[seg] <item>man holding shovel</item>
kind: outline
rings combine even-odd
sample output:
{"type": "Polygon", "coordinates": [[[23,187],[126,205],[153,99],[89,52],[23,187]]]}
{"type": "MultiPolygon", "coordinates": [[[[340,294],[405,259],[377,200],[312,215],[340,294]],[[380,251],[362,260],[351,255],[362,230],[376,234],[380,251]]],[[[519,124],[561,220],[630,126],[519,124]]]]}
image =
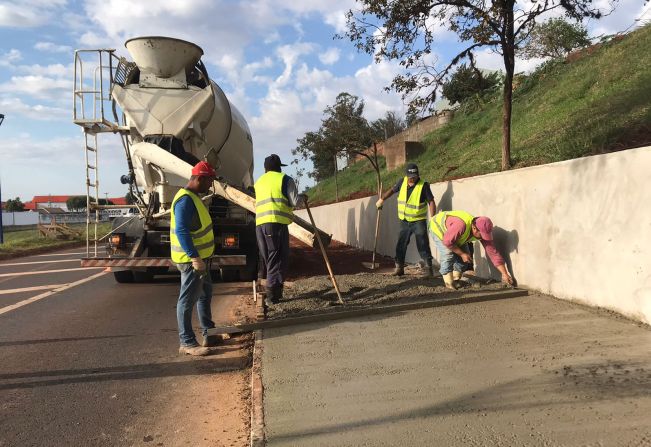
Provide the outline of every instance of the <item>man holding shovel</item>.
{"type": "Polygon", "coordinates": [[[265,158],[264,163],[265,173],[256,182],[254,186],[256,197],[256,235],[263,272],[259,272],[261,277],[266,277],[266,305],[275,304],[282,300],[284,279],[287,271],[289,252],[289,235],[288,226],[293,220],[293,210],[302,198],[298,193],[294,180],[281,172],[282,163],[278,155],[273,154],[265,158]]]}
{"type": "Polygon", "coordinates": [[[400,231],[396,248],[394,277],[404,275],[405,256],[411,236],[414,233],[418,250],[424,264],[423,271],[423,277],[433,276],[432,259],[427,232],[428,209],[430,215],[434,216],[436,209],[434,198],[428,183],[423,181],[419,176],[418,166],[412,162],[406,165],[406,176],[401,179],[375,203],[378,210],[382,209],[383,203],[395,193],[398,193],[398,218],[400,222],[400,231]]]}
{"type": "Polygon", "coordinates": [[[199,196],[208,192],[215,178],[215,171],[207,162],[203,161],[193,166],[190,179],[186,186],[178,191],[173,200],[171,209],[170,234],[171,258],[181,273],[181,286],[177,306],[177,319],[180,342],[179,353],[202,357],[211,353],[207,347],[215,344],[214,337],[207,336],[207,329],[215,327],[211,314],[212,284],[209,272],[209,263],[214,251],[214,243],[213,224],[208,209],[199,196]],[[196,302],[200,325],[203,332],[203,346],[199,345],[192,327],[192,312],[196,302]]]}

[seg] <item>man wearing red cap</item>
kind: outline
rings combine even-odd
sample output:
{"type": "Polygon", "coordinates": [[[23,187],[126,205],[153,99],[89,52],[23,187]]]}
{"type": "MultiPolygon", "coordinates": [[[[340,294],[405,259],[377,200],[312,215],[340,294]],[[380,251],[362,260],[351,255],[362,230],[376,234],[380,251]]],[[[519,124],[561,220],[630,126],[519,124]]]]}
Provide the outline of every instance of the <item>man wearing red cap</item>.
{"type": "Polygon", "coordinates": [[[493,222],[486,216],[475,217],[464,211],[449,211],[438,213],[430,219],[429,226],[440,257],[440,272],[447,288],[454,289],[458,287],[457,281],[461,279],[463,272],[469,268],[468,264],[472,262],[472,256],[464,250],[468,243],[479,240],[483,246],[488,257],[501,274],[503,282],[512,285],[513,281],[506,268],[504,260],[495,247],[492,236],[493,222]]]}
{"type": "Polygon", "coordinates": [[[213,342],[207,335],[207,329],[215,327],[211,313],[212,284],[209,272],[210,259],[214,251],[214,238],[212,221],[208,209],[198,195],[208,193],[216,175],[213,168],[203,160],[193,167],[190,179],[186,186],[178,191],[173,200],[171,210],[170,233],[171,258],[181,273],[181,285],[177,308],[177,319],[180,343],[179,353],[203,357],[211,352],[208,348],[213,342]],[[192,327],[192,312],[196,302],[199,322],[203,332],[202,347],[198,343],[192,327]]]}

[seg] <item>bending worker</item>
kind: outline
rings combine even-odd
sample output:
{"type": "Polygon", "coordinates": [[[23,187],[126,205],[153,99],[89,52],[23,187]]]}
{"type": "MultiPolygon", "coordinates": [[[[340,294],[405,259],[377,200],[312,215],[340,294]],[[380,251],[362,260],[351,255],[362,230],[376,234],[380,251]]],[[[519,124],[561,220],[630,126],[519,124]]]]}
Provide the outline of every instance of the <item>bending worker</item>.
{"type": "Polygon", "coordinates": [[[385,200],[391,197],[394,193],[398,193],[398,218],[400,222],[400,231],[396,248],[394,277],[404,275],[405,256],[411,236],[414,234],[418,250],[425,266],[422,276],[433,276],[432,259],[427,232],[427,225],[428,209],[432,217],[436,211],[436,205],[428,182],[424,182],[419,176],[418,168],[416,164],[411,163],[406,166],[406,176],[401,179],[376,202],[376,208],[381,209],[385,200]]]}
{"type": "Polygon", "coordinates": [[[265,174],[260,177],[254,185],[256,198],[256,235],[261,261],[261,270],[259,277],[266,277],[266,296],[265,301],[267,305],[278,303],[283,295],[283,286],[288,266],[289,244],[289,237],[288,226],[293,220],[293,209],[299,201],[299,195],[294,180],[281,172],[282,163],[278,155],[273,154],[265,158],[264,163],[265,174]]]}
{"type": "Polygon", "coordinates": [[[214,344],[214,337],[207,337],[207,329],[215,327],[211,313],[212,283],[209,272],[210,259],[214,251],[213,223],[208,210],[198,195],[207,193],[212,185],[215,177],[215,171],[207,162],[201,161],[192,168],[190,179],[186,186],[178,191],[173,200],[171,210],[170,232],[171,258],[181,273],[181,286],[177,306],[177,319],[180,342],[179,353],[203,357],[211,352],[207,347],[214,344]],[[192,312],[196,302],[199,320],[203,335],[202,346],[199,345],[192,327],[192,312]]]}
{"type": "Polygon", "coordinates": [[[493,265],[501,272],[503,282],[512,285],[514,281],[508,272],[503,258],[494,246],[492,235],[493,223],[487,216],[475,217],[464,211],[449,211],[438,213],[430,219],[430,230],[433,234],[435,243],[440,256],[440,269],[446,288],[457,289],[456,281],[460,280],[464,271],[468,269],[473,256],[466,251],[469,242],[480,241],[493,265]]]}

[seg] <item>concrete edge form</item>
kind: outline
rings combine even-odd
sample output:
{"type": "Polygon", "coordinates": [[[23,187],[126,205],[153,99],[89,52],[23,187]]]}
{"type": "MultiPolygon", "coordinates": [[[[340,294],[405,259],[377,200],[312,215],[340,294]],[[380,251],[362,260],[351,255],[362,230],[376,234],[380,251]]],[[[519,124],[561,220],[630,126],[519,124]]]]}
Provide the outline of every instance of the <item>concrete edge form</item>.
{"type": "Polygon", "coordinates": [[[263,386],[261,371],[262,349],[262,344],[263,334],[261,329],[254,332],[254,344],[252,357],[251,378],[251,408],[250,447],[263,447],[265,444],[264,427],[263,386]]]}

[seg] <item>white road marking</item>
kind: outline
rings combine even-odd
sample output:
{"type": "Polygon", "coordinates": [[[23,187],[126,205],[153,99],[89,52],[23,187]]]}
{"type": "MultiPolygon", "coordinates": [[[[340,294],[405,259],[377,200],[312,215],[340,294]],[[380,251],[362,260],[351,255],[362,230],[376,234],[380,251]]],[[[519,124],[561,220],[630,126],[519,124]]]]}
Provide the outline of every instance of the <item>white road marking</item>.
{"type": "Polygon", "coordinates": [[[26,292],[41,290],[56,289],[68,285],[69,283],[63,284],[58,284],[39,286],[30,287],[4,290],[0,290],[0,295],[4,294],[8,294],[26,292]]]}
{"type": "Polygon", "coordinates": [[[41,271],[34,271],[14,273],[6,273],[0,274],[0,277],[9,277],[29,275],[45,274],[56,273],[76,271],[94,269],[101,269],[105,267],[78,267],[80,268],[62,269],[51,270],[41,271]]]}
{"type": "Polygon", "coordinates": [[[75,259],[58,260],[42,261],[23,262],[15,263],[0,263],[0,267],[7,266],[17,266],[22,265],[41,264],[58,263],[73,262],[80,262],[80,259],[75,259]]]}
{"type": "Polygon", "coordinates": [[[28,299],[19,302],[12,305],[0,308],[0,315],[7,313],[11,311],[32,303],[42,299],[46,298],[55,294],[92,280],[96,278],[105,274],[106,272],[102,271],[91,276],[75,282],[68,284],[64,286],[51,291],[46,292],[28,299]]]}
{"type": "Polygon", "coordinates": [[[36,255],[32,255],[35,257],[40,257],[55,256],[59,256],[78,255],[85,255],[88,253],[84,252],[66,252],[62,253],[55,253],[36,255]]]}

